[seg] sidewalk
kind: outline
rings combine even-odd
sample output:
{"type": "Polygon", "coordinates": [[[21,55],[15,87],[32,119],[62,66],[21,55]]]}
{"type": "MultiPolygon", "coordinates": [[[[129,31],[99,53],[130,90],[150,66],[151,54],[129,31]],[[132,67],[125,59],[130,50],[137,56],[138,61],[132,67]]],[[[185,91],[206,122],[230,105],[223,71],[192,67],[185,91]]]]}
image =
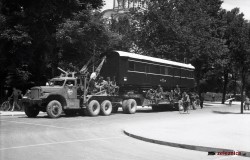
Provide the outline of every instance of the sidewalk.
{"type": "Polygon", "coordinates": [[[0,116],[17,116],[24,115],[26,114],[22,111],[12,111],[14,112],[10,111],[0,111],[0,116]]]}
{"type": "Polygon", "coordinates": [[[239,113],[239,102],[233,102],[233,106],[226,105],[222,105],[218,103],[212,103],[206,102],[205,105],[206,113],[201,109],[193,111],[189,114],[180,114],[176,113],[176,119],[172,120],[167,119],[167,118],[157,122],[153,120],[146,123],[138,124],[128,127],[124,129],[124,133],[131,137],[153,143],[175,147],[183,148],[200,151],[208,152],[215,151],[213,152],[232,151],[241,151],[245,156],[250,157],[250,111],[244,111],[244,115],[239,113]]]}

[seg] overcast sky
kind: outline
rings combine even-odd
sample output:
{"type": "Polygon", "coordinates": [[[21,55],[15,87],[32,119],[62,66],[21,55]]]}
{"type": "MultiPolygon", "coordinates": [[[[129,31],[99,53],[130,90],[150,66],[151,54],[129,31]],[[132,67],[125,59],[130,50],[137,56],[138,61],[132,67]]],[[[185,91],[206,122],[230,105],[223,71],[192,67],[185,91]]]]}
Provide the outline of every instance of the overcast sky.
{"type": "MultiPolygon", "coordinates": [[[[223,8],[227,10],[230,10],[236,7],[240,8],[240,12],[243,12],[245,16],[244,15],[245,19],[250,20],[250,0],[224,0],[224,4],[223,2],[222,7],[223,8]]],[[[112,9],[113,7],[113,0],[104,0],[106,4],[103,9],[104,10],[108,9],[112,9]]]]}

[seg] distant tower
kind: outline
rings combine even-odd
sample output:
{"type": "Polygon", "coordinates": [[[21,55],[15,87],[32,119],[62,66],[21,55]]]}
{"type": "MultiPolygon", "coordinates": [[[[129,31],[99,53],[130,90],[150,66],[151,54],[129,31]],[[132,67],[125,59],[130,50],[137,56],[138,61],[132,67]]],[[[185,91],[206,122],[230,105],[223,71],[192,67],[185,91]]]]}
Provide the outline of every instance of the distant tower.
{"type": "Polygon", "coordinates": [[[149,0],[113,0],[113,9],[116,10],[122,10],[127,11],[131,8],[138,8],[145,9],[147,8],[147,4],[145,3],[149,0]]]}
{"type": "Polygon", "coordinates": [[[147,1],[150,1],[148,0],[113,0],[113,9],[110,9],[103,11],[103,17],[108,19],[109,20],[108,23],[110,23],[111,19],[119,19],[117,18],[128,14],[129,13],[129,9],[133,8],[141,10],[143,10],[147,9],[147,1]]]}

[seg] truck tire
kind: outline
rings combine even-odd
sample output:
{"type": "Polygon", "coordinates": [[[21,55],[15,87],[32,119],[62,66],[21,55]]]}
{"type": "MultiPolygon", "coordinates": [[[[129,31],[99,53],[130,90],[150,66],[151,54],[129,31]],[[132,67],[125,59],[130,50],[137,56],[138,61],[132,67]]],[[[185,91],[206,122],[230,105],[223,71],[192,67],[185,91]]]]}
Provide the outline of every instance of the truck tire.
{"type": "Polygon", "coordinates": [[[87,106],[86,111],[88,116],[97,116],[100,112],[100,105],[98,101],[97,100],[94,100],[90,101],[90,102],[87,106]]]}
{"type": "Polygon", "coordinates": [[[47,113],[50,118],[58,118],[62,113],[62,106],[60,102],[56,100],[53,100],[49,102],[46,109],[47,113]]]}
{"type": "Polygon", "coordinates": [[[126,104],[126,113],[130,114],[134,114],[136,112],[137,108],[137,104],[135,100],[133,99],[129,99],[126,104]]]}
{"type": "Polygon", "coordinates": [[[123,100],[122,104],[122,108],[124,113],[127,113],[127,104],[128,100],[123,100]]]}
{"type": "Polygon", "coordinates": [[[105,116],[107,116],[111,114],[112,110],[112,103],[108,100],[106,100],[102,102],[101,105],[101,114],[105,116]]]}
{"type": "Polygon", "coordinates": [[[37,116],[39,114],[39,110],[34,106],[25,105],[24,109],[25,113],[29,118],[33,118],[37,116]]]}

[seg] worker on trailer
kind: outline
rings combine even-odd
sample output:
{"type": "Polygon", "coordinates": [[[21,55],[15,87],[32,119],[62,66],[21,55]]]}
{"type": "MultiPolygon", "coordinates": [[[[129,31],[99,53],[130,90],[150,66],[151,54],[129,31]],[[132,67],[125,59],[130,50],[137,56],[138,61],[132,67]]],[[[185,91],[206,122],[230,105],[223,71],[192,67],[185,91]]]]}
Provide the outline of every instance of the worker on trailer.
{"type": "Polygon", "coordinates": [[[93,94],[97,92],[98,92],[98,86],[96,84],[96,80],[97,76],[96,72],[93,72],[90,76],[89,84],[88,91],[89,93],[93,94]]]}

